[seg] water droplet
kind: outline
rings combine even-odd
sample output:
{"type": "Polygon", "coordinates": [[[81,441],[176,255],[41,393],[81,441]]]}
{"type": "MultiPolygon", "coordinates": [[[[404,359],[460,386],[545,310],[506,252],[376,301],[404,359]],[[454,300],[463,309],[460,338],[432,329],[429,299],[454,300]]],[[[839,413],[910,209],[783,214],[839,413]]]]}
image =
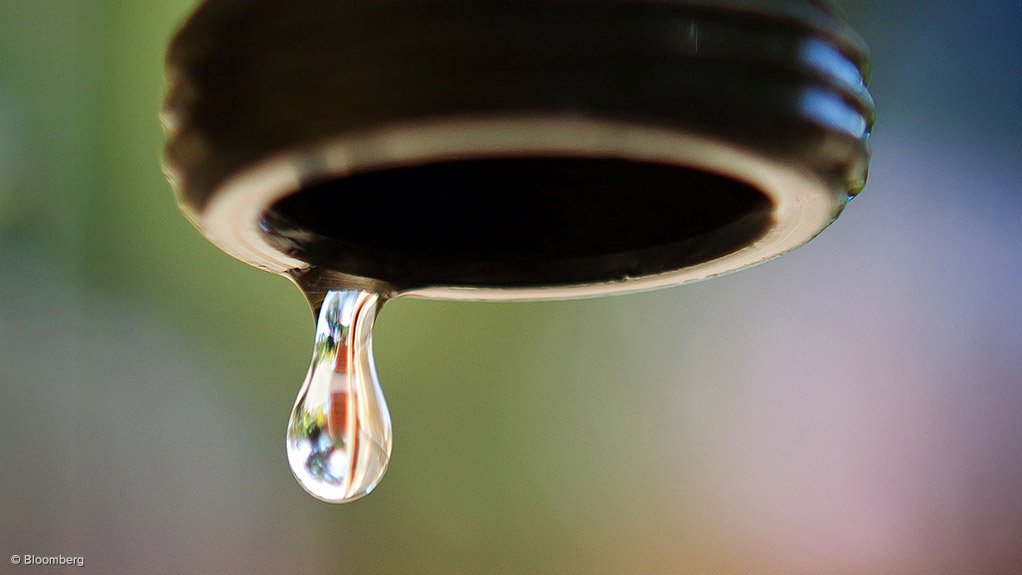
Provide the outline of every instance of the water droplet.
{"type": "Polygon", "coordinates": [[[293,473],[304,489],[317,498],[327,502],[340,503],[352,501],[370,493],[382,478],[390,457],[392,442],[391,422],[375,369],[372,352],[372,328],[382,300],[378,294],[360,290],[339,290],[327,292],[318,317],[312,362],[306,379],[299,393],[289,422],[286,444],[289,463],[293,473]]]}

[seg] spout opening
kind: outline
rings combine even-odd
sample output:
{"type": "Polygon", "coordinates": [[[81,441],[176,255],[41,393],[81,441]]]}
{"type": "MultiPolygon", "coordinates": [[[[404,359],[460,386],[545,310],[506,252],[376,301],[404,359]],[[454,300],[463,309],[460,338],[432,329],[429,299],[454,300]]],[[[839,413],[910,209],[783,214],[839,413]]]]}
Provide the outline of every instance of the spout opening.
{"type": "Polygon", "coordinates": [[[313,265],[356,276],[369,277],[408,289],[436,285],[488,288],[557,285],[613,281],[662,273],[722,257],[757,241],[772,225],[774,206],[770,198],[752,185],[721,174],[684,166],[612,158],[547,156],[474,158],[387,168],[313,182],[270,205],[259,222],[269,242],[281,251],[313,265]]]}

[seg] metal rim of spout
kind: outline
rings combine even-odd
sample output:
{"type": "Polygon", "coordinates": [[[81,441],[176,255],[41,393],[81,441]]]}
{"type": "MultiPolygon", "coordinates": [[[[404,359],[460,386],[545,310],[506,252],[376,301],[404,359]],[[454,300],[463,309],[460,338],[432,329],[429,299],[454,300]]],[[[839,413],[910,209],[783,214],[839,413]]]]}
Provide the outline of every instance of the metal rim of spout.
{"type": "MultiPolygon", "coordinates": [[[[489,287],[446,285],[422,286],[401,290],[407,296],[446,299],[483,300],[575,298],[653,289],[696,281],[748,267],[783,254],[811,240],[838,216],[846,201],[817,176],[723,142],[696,135],[591,119],[534,117],[530,118],[434,120],[418,125],[404,125],[329,142],[268,160],[228,180],[196,222],[208,239],[229,254],[262,269],[279,274],[296,273],[308,267],[308,263],[288,256],[270,242],[260,220],[271,204],[299,189],[308,178],[337,177],[382,169],[389,166],[408,166],[443,159],[468,159],[495,156],[541,156],[613,158],[690,167],[711,171],[750,184],[773,201],[772,224],[756,241],[723,256],[683,268],[650,275],[579,284],[520,287],[489,287]]],[[[351,278],[349,283],[371,282],[371,278],[351,278]]]]}
{"type": "Polygon", "coordinates": [[[170,82],[164,119],[169,134],[165,165],[185,213],[210,241],[236,258],[266,270],[295,277],[311,266],[302,244],[320,241],[308,230],[299,229],[285,240],[267,217],[281,201],[323,182],[436,163],[528,157],[602,159],[697,170],[749,186],[772,205],[767,226],[741,244],[698,260],[651,268],[618,266],[601,276],[588,272],[583,281],[521,282],[479,281],[428,281],[429,273],[405,284],[373,273],[378,266],[322,266],[333,282],[422,297],[457,299],[555,299],[642,290],[695,281],[759,263],[803,245],[830,224],[865,182],[869,153],[866,143],[873,120],[866,48],[829,4],[812,0],[757,2],[746,0],[611,0],[531,2],[424,0],[367,7],[352,3],[305,0],[285,6],[266,0],[207,0],[178,34],[167,56],[170,82]],[[607,82],[608,73],[625,76],[634,83],[607,82]]]}

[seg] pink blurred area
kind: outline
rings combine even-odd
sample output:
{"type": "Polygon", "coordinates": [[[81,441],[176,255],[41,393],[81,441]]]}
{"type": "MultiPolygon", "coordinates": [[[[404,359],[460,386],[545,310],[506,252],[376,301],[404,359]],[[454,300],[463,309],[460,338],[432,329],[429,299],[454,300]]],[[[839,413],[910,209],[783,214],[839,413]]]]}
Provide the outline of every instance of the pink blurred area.
{"type": "Polygon", "coordinates": [[[1016,573],[1022,566],[1022,278],[1022,197],[1016,193],[1022,170],[989,157],[980,143],[956,146],[905,132],[887,132],[877,138],[872,186],[829,231],[798,253],[741,275],[693,287],[655,302],[657,315],[674,305],[693,310],[681,325],[658,325],[661,341],[685,341],[673,354],[661,357],[662,377],[675,385],[658,411],[671,430],[656,439],[679,473],[705,468],[704,496],[698,508],[751,562],[735,572],[758,572],[765,563],[781,573],[1016,573]],[[695,322],[711,333],[707,338],[682,337],[695,322]]]}

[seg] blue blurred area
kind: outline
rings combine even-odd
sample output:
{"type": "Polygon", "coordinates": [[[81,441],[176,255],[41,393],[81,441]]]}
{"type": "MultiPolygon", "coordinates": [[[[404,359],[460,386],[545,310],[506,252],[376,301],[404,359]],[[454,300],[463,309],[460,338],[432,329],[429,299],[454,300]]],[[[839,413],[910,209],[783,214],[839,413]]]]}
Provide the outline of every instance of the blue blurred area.
{"type": "Polygon", "coordinates": [[[12,1],[0,5],[0,367],[0,553],[84,555],[82,573],[277,573],[771,573],[1012,574],[1022,560],[1022,198],[1020,83],[1022,6],[1017,2],[843,1],[850,19],[871,45],[874,58],[872,89],[879,111],[870,184],[835,225],[810,245],[765,266],[690,287],[593,301],[523,304],[466,304],[398,300],[385,308],[377,328],[376,357],[396,428],[393,467],[374,495],[349,506],[330,507],[304,495],[291,478],[283,456],[283,428],[308,361],[313,324],[301,296],[288,283],[234,261],[207,243],[180,215],[160,172],[162,53],[167,37],[191,6],[186,2],[12,1]]]}

